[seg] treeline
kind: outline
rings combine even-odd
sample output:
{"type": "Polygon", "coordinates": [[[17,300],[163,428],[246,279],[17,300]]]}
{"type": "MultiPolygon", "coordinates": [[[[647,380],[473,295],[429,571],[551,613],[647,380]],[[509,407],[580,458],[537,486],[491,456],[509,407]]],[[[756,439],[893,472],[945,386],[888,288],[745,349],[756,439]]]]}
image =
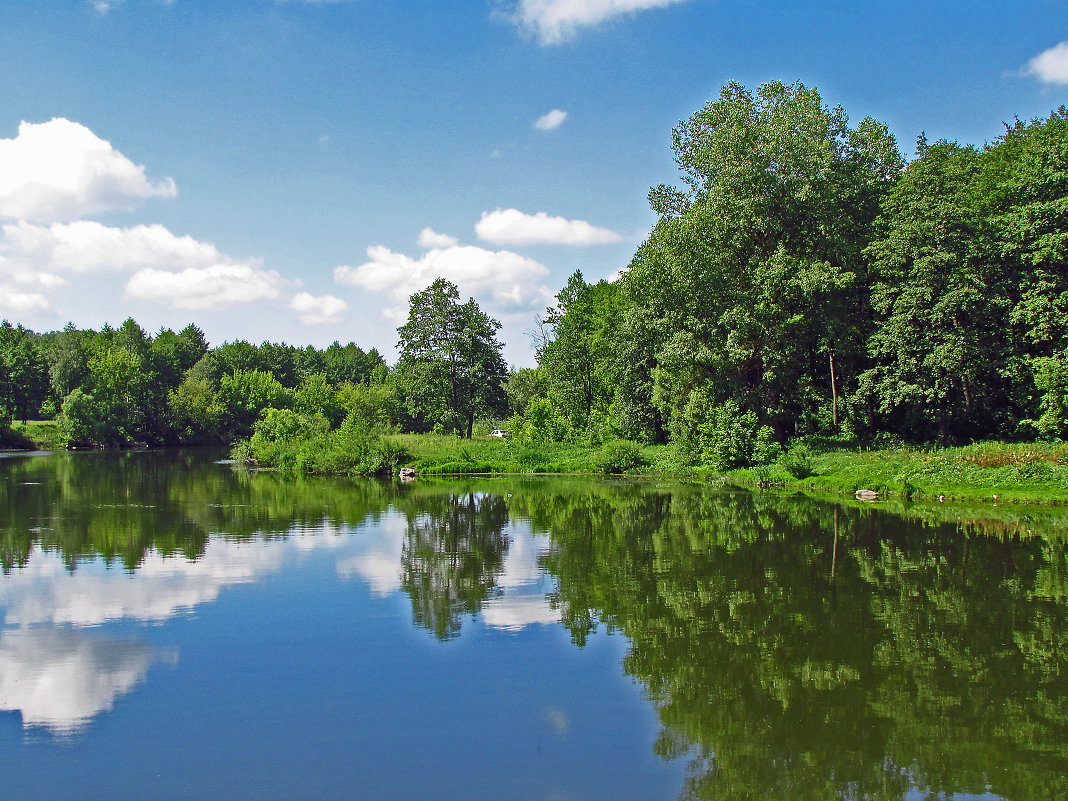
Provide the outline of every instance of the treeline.
{"type": "Polygon", "coordinates": [[[337,426],[349,408],[367,404],[367,398],[378,395],[389,374],[382,357],[374,348],[366,352],[353,343],[332,345],[322,350],[266,342],[258,345],[236,340],[211,349],[201,331],[193,324],[176,333],[168,328],[150,336],[131,318],[116,329],[106,325],[99,331],[79,329],[70,324],[62,330],[40,334],[3,320],[0,327],[0,422],[55,417],[71,445],[123,445],[137,443],[164,445],[222,443],[250,435],[256,422],[268,408],[293,409],[309,415],[325,416],[337,426]]]}
{"type": "Polygon", "coordinates": [[[956,443],[985,439],[1068,438],[1068,110],[1062,107],[1047,119],[1012,123],[998,140],[982,147],[919,138],[915,158],[907,164],[886,125],[869,118],[852,127],[842,108],[828,108],[815,89],[772,82],[753,92],[734,82],[672,132],[682,186],[656,186],[648,196],[659,220],[618,281],[589,284],[575,272],[539,329],[539,366],[512,379],[530,399],[516,425],[533,437],[619,436],[653,442],[676,441],[704,462],[727,468],[770,459],[795,436],[956,443]]]}

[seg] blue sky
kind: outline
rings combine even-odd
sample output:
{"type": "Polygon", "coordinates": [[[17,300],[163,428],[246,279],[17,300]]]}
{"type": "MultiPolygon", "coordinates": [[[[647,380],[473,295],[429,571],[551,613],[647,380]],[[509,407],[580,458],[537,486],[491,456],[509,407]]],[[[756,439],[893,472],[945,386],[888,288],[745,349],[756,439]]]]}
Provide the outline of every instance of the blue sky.
{"type": "Polygon", "coordinates": [[[1001,135],[1003,121],[1041,117],[1068,101],[1068,4],[1063,0],[1000,2],[797,3],[718,0],[249,0],[245,2],[132,0],[50,2],[6,0],[0,13],[0,316],[43,332],[73,323],[94,328],[132,316],[150,331],[196,322],[214,345],[237,338],[325,346],[335,339],[378,348],[392,361],[408,295],[443,274],[502,322],[507,361],[520,367],[534,362],[525,332],[576,268],[593,281],[622,269],[655,219],[644,198],[650,186],[675,180],[670,130],[735,79],[753,88],[771,79],[817,86],[828,105],[842,105],[855,123],[867,115],[888,123],[907,154],[919,133],[980,145],[1001,135]]]}

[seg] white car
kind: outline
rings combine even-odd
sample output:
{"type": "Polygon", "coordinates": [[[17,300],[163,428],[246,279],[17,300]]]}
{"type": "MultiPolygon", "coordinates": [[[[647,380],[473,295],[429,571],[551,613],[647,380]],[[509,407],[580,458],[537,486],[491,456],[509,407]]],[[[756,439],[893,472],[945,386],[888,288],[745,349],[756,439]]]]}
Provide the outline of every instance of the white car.
{"type": "Polygon", "coordinates": [[[497,429],[490,432],[490,437],[506,438],[510,436],[508,430],[497,429]]]}

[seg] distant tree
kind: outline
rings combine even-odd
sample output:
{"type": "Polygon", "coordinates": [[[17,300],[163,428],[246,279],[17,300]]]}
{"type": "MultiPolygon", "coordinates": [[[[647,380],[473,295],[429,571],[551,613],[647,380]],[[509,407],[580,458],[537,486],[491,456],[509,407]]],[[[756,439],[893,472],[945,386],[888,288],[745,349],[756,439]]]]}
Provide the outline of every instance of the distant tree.
{"type": "Polygon", "coordinates": [[[167,393],[167,407],[172,436],[179,442],[185,444],[206,444],[220,441],[224,435],[225,410],[216,391],[208,381],[188,374],[180,385],[167,393]]]}
{"type": "Polygon", "coordinates": [[[606,418],[615,389],[614,356],[617,345],[620,311],[618,286],[603,280],[593,285],[584,282],[581,272],[576,271],[556,297],[557,303],[546,311],[545,322],[549,335],[543,346],[538,349],[539,365],[549,374],[548,393],[553,403],[567,418],[572,428],[585,432],[595,414],[598,419],[606,418]]]}
{"type": "Polygon", "coordinates": [[[292,409],[298,413],[309,416],[320,415],[327,419],[332,427],[336,427],[342,420],[344,412],[339,400],[337,391],[329,383],[325,374],[320,372],[308,375],[292,393],[292,409]]]}
{"type": "Polygon", "coordinates": [[[57,405],[76,388],[84,384],[88,377],[88,343],[92,338],[92,332],[78,330],[72,323],[68,323],[62,330],[45,336],[43,350],[48,366],[51,391],[57,405]]]}
{"type": "Polygon", "coordinates": [[[289,392],[270,373],[259,370],[237,370],[233,374],[223,376],[220,382],[219,399],[225,409],[228,420],[227,427],[236,436],[247,436],[251,433],[253,425],[267,408],[287,408],[290,404],[289,392]]]}
{"type": "Polygon", "coordinates": [[[17,416],[25,422],[31,416],[35,416],[47,396],[49,387],[47,365],[38,349],[37,336],[21,325],[13,326],[6,320],[0,323],[0,403],[7,421],[17,416]]]}
{"type": "Polygon", "coordinates": [[[428,427],[440,426],[445,430],[472,436],[475,418],[505,412],[507,400],[503,387],[507,371],[496,336],[501,324],[483,312],[472,298],[461,305],[457,286],[439,277],[429,288],[411,295],[408,322],[398,328],[400,358],[398,372],[406,393],[410,411],[428,427]]]}

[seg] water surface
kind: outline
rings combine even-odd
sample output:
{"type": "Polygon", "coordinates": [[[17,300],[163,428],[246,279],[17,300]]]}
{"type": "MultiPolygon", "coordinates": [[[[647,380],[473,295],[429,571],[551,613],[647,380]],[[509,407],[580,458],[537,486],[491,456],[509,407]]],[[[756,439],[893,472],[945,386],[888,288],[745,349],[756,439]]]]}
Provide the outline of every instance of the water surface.
{"type": "Polygon", "coordinates": [[[1062,515],[1046,509],[914,507],[899,512],[661,482],[543,479],[391,482],[290,479],[218,465],[211,451],[66,454],[0,459],[0,737],[5,797],[32,799],[255,798],[787,799],[1068,798],[1068,555],[1062,515]]]}

